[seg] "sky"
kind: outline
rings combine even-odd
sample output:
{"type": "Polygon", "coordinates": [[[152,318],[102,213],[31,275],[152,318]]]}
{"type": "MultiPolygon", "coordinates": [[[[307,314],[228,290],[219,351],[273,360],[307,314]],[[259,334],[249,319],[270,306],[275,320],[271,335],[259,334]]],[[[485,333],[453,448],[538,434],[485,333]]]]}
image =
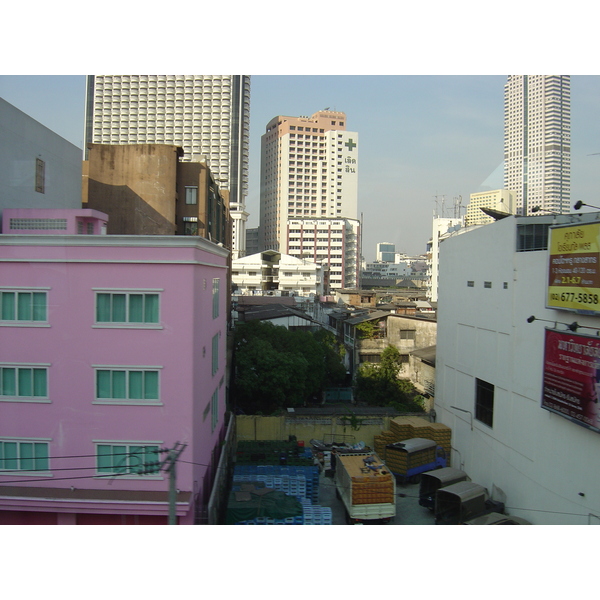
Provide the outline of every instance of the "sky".
{"type": "MultiPolygon", "coordinates": [[[[346,112],[346,129],[358,132],[359,146],[358,210],[363,222],[363,255],[367,261],[375,260],[377,242],[393,242],[398,252],[416,255],[424,253],[431,233],[433,216],[453,217],[464,213],[471,193],[502,187],[503,113],[505,75],[362,75],[251,75],[249,184],[246,205],[249,214],[248,227],[257,227],[259,222],[260,170],[260,139],[268,122],[275,116],[308,116],[325,108],[346,112]]],[[[85,76],[62,76],[0,75],[0,96],[81,149],[83,145],[85,76]]],[[[571,76],[571,198],[597,205],[600,161],[600,134],[600,76],[571,76]]]]}
{"type": "MultiPolygon", "coordinates": [[[[506,75],[316,75],[251,75],[251,90],[248,210],[248,227],[259,225],[260,139],[272,117],[310,115],[326,107],[346,113],[348,130],[359,133],[359,162],[358,209],[363,221],[363,255],[367,261],[375,260],[377,242],[393,242],[398,252],[416,255],[424,253],[431,234],[433,216],[453,217],[464,213],[471,193],[502,187],[503,119],[503,91],[506,75]]],[[[85,76],[65,76],[0,75],[0,96],[78,147],[83,148],[85,76]]],[[[572,199],[597,204],[600,163],[600,150],[600,76],[571,76],[572,131],[571,170],[572,199]]]]}

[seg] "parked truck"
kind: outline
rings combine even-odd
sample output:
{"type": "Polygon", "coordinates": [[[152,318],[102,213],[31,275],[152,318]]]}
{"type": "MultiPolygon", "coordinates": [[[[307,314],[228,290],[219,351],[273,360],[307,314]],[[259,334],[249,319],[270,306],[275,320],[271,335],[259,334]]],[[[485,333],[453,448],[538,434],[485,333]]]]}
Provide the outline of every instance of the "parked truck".
{"type": "Polygon", "coordinates": [[[435,523],[445,525],[464,524],[468,521],[493,513],[504,514],[504,504],[490,499],[487,490],[482,486],[476,483],[468,481],[462,481],[437,490],[435,494],[435,523]]]}
{"type": "Polygon", "coordinates": [[[469,478],[464,471],[450,467],[446,467],[423,473],[421,477],[419,496],[419,505],[426,507],[433,511],[435,506],[435,495],[437,490],[461,481],[465,481],[469,478]]]}
{"type": "Polygon", "coordinates": [[[396,516],[396,489],[395,478],[387,467],[374,452],[359,453],[345,454],[337,453],[335,457],[335,465],[334,480],[336,487],[336,494],[343,502],[346,512],[347,523],[355,524],[367,521],[379,521],[388,522],[396,516]]]}
{"type": "Polygon", "coordinates": [[[392,443],[385,446],[385,462],[388,467],[401,483],[418,482],[422,473],[447,466],[446,451],[433,440],[422,438],[412,438],[406,440],[392,443]]]}

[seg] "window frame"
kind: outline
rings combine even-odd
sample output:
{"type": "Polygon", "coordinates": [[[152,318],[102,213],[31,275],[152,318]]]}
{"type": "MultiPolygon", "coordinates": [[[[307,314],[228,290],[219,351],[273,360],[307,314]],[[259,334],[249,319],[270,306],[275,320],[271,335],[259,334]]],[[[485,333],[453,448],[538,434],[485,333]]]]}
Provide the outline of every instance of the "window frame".
{"type": "Polygon", "coordinates": [[[111,465],[101,466],[99,460],[101,456],[105,458],[110,457],[114,458],[123,453],[119,452],[115,453],[113,448],[126,448],[123,458],[126,456],[130,458],[137,453],[128,449],[133,448],[143,448],[146,454],[148,448],[155,448],[158,450],[149,452],[158,455],[163,444],[163,441],[101,440],[93,440],[95,451],[95,477],[112,477],[116,476],[126,479],[163,479],[160,469],[153,473],[136,473],[133,469],[137,468],[139,464],[132,464],[129,460],[127,465],[119,465],[113,460],[111,465]],[[108,454],[100,454],[99,447],[110,447],[112,451],[108,454]],[[121,469],[128,469],[124,471],[121,469]]]}
{"type": "Polygon", "coordinates": [[[42,403],[50,403],[49,388],[49,371],[50,363],[18,363],[0,362],[0,402],[19,402],[42,403]],[[21,379],[19,371],[31,370],[31,395],[19,394],[21,383],[21,379]],[[5,388],[5,381],[6,375],[4,371],[10,369],[15,369],[13,385],[14,385],[15,394],[4,394],[5,388]],[[34,370],[43,371],[45,375],[43,384],[44,388],[44,394],[34,395],[36,383],[34,374],[34,370]]]}
{"type": "MultiPolygon", "coordinates": [[[[46,287],[30,287],[0,286],[0,326],[40,327],[49,327],[48,312],[48,291],[52,288],[46,287]],[[43,306],[43,318],[36,319],[32,318],[29,319],[19,318],[20,306],[19,295],[31,294],[31,299],[29,309],[31,317],[33,317],[36,310],[34,293],[44,297],[43,306]],[[5,309],[4,300],[4,294],[14,294],[13,311],[14,318],[4,318],[5,310],[8,311],[8,305],[5,309]]],[[[40,310],[39,305],[37,309],[40,310]]]]}
{"type": "Polygon", "coordinates": [[[477,378],[475,378],[475,399],[474,406],[475,410],[474,417],[476,420],[493,429],[494,408],[495,386],[487,381],[477,378]]]}
{"type": "Polygon", "coordinates": [[[0,438],[0,474],[23,475],[29,475],[33,474],[47,476],[51,476],[49,447],[52,440],[49,438],[20,438],[4,436],[0,438]],[[20,462],[26,460],[32,460],[34,468],[29,469],[19,467],[13,469],[5,467],[5,460],[14,460],[20,462]],[[6,459],[6,449],[5,444],[17,444],[17,452],[14,458],[6,459]],[[33,447],[31,456],[23,457],[21,453],[21,444],[26,445],[31,444],[33,447]],[[36,445],[45,448],[44,456],[36,456],[36,445]],[[34,463],[37,461],[45,461],[46,468],[35,468],[37,466],[41,466],[34,463]]]}
{"type": "Polygon", "coordinates": [[[127,405],[162,406],[163,404],[161,397],[161,374],[162,366],[119,365],[92,365],[94,372],[94,399],[92,404],[127,405]],[[114,388],[114,372],[125,372],[124,383],[124,389],[127,397],[104,397],[99,395],[100,381],[100,372],[109,372],[111,375],[110,383],[111,393],[114,388]],[[131,373],[142,373],[142,396],[146,396],[146,380],[145,373],[156,373],[156,398],[134,398],[130,397],[131,385],[131,373]]]}
{"type": "MultiPolygon", "coordinates": [[[[158,289],[142,288],[126,288],[122,289],[116,288],[93,288],[94,296],[94,328],[116,328],[139,329],[162,329],[161,318],[161,304],[163,288],[158,289]],[[145,314],[146,308],[146,296],[157,296],[156,316],[156,320],[131,321],[131,296],[137,296],[139,295],[143,296],[143,311],[145,314]],[[112,320],[113,316],[112,313],[114,309],[113,297],[118,295],[125,295],[125,300],[124,305],[125,317],[125,321],[117,320],[112,320]],[[102,295],[110,295],[110,301],[111,320],[98,320],[99,314],[99,297],[102,295]]],[[[146,318],[144,313],[142,318],[146,318]]]]}
{"type": "Polygon", "coordinates": [[[212,315],[213,319],[219,318],[220,304],[220,278],[213,278],[213,285],[212,298],[213,302],[212,309],[212,315]]]}
{"type": "Polygon", "coordinates": [[[213,376],[218,372],[219,368],[219,346],[220,332],[217,332],[212,338],[212,350],[211,354],[212,360],[212,374],[213,376]]]}

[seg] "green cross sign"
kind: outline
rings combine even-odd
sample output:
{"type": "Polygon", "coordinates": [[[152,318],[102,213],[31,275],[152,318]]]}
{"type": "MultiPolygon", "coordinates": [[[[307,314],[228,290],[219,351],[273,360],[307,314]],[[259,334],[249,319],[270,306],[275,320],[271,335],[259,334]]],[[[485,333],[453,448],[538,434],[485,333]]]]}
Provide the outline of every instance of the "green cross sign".
{"type": "Polygon", "coordinates": [[[352,151],[357,144],[355,144],[351,137],[345,144],[346,147],[348,147],[349,151],[352,151]]]}

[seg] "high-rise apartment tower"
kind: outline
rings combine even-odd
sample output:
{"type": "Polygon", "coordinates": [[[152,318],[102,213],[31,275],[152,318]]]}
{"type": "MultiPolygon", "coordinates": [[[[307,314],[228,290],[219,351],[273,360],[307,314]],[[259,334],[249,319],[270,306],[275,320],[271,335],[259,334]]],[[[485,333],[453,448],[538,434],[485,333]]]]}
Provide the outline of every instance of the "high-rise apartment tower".
{"type": "Polygon", "coordinates": [[[358,247],[360,237],[357,217],[358,181],[358,133],[346,131],[346,114],[325,109],[307,117],[278,116],[269,121],[261,141],[260,232],[259,246],[261,250],[273,250],[292,255],[298,255],[317,262],[329,264],[332,270],[332,287],[356,286],[358,282],[356,275],[359,269],[360,251],[358,247]],[[342,244],[337,242],[337,237],[344,232],[354,239],[347,247],[352,247],[352,257],[340,255],[342,244]],[[315,232],[311,237],[304,234],[309,230],[315,232]],[[322,229],[322,233],[323,240],[318,239],[322,229]],[[348,221],[342,227],[341,220],[348,221]],[[298,232],[301,238],[296,239],[298,232]]]}
{"type": "Polygon", "coordinates": [[[245,255],[245,229],[248,216],[244,207],[248,184],[248,149],[250,93],[250,77],[239,75],[204,76],[198,75],[88,75],[87,88],[85,132],[86,148],[88,143],[105,144],[164,144],[180,146],[184,152],[183,160],[206,163],[220,188],[229,190],[232,225],[232,258],[245,255]]]}
{"type": "Polygon", "coordinates": [[[514,194],[517,214],[532,215],[532,209],[542,212],[570,213],[570,77],[557,75],[511,75],[505,85],[504,108],[504,187],[514,194]]]}

